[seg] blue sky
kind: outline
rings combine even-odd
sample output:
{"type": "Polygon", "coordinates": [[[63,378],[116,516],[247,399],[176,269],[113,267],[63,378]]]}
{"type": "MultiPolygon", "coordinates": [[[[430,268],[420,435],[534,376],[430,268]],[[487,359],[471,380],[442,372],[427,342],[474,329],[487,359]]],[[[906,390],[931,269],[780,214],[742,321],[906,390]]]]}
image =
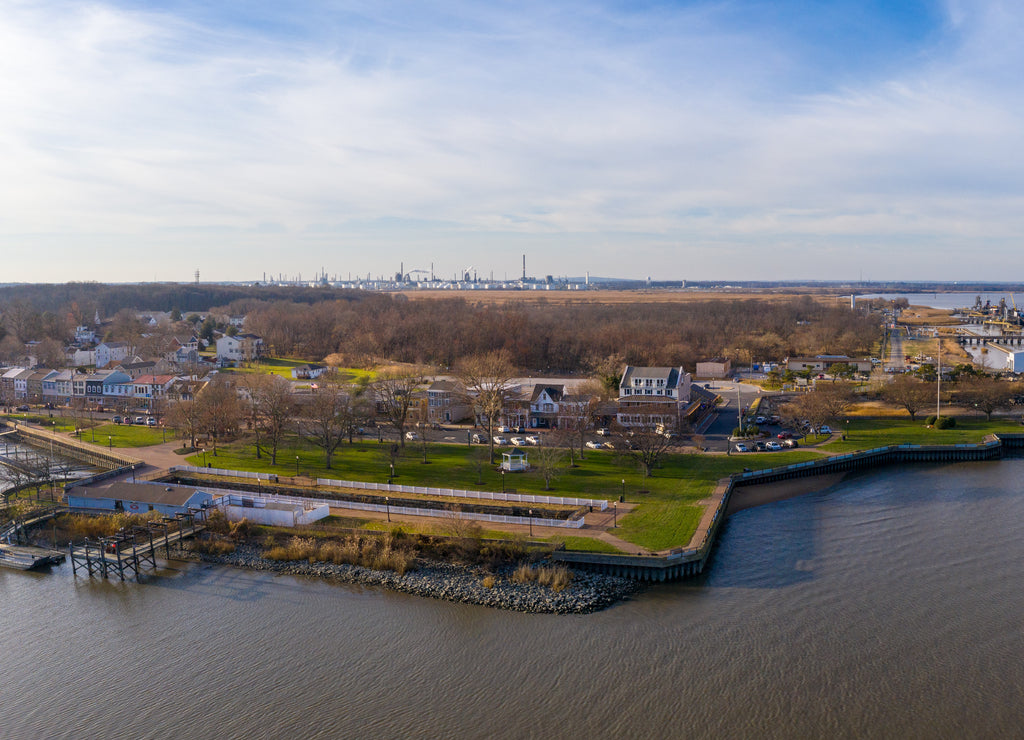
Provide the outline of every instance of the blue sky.
{"type": "Polygon", "coordinates": [[[1024,12],[1015,3],[977,0],[882,2],[524,2],[94,3],[0,0],[0,277],[0,281],[189,280],[196,269],[208,280],[258,279],[266,273],[310,276],[322,266],[338,276],[393,273],[400,264],[450,275],[472,264],[482,274],[518,276],[525,253],[531,274],[606,275],[671,279],[1024,279],[1016,266],[1024,220],[1024,133],[1020,77],[1024,12]]]}

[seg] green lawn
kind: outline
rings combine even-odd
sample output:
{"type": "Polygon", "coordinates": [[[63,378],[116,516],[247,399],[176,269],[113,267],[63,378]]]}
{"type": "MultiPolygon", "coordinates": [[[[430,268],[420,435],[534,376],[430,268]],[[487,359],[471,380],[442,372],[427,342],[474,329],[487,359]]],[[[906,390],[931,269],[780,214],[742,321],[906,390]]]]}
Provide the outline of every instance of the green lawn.
{"type": "MultiPolygon", "coordinates": [[[[128,447],[143,447],[163,443],[164,435],[159,427],[150,427],[138,425],[124,425],[107,424],[82,432],[81,441],[95,444],[99,446],[128,447]]],[[[169,430],[165,439],[170,440],[174,439],[174,433],[169,430]]]]}
{"type": "MultiPolygon", "coordinates": [[[[640,503],[631,514],[620,517],[617,537],[651,550],[687,545],[703,512],[696,502],[710,495],[718,479],[747,468],[757,469],[805,461],[820,456],[813,451],[798,450],[789,452],[749,454],[728,457],[708,455],[669,455],[651,478],[644,478],[634,463],[612,452],[589,451],[577,468],[566,468],[546,492],[543,481],[537,474],[505,474],[505,490],[545,495],[616,500],[625,488],[626,501],[640,503]]],[[[297,455],[299,472],[306,476],[382,482],[388,481],[390,444],[373,441],[344,445],[335,457],[332,471],[325,470],[321,451],[293,439],[278,452],[278,466],[272,466],[267,456],[257,461],[251,444],[233,444],[220,449],[216,457],[209,451],[204,460],[215,468],[295,475],[297,455]]],[[[502,475],[486,462],[479,473],[482,484],[478,484],[478,470],[473,456],[487,453],[484,446],[433,444],[427,446],[428,465],[422,462],[422,446],[410,443],[396,460],[396,484],[477,490],[502,491],[502,475]]],[[[204,465],[202,454],[187,458],[192,465],[204,465]]]]}
{"type": "MultiPolygon", "coordinates": [[[[265,358],[257,364],[245,367],[227,368],[221,371],[227,373],[239,373],[244,374],[249,373],[272,374],[278,375],[287,379],[292,379],[291,369],[311,363],[307,360],[284,358],[265,358]]],[[[347,382],[354,382],[363,378],[372,379],[375,375],[374,371],[356,368],[338,368],[338,372],[343,380],[347,382]]]]}
{"type": "Polygon", "coordinates": [[[915,422],[906,419],[863,419],[851,417],[849,424],[837,424],[833,426],[835,434],[829,443],[822,445],[820,449],[842,453],[898,444],[937,445],[947,445],[967,443],[980,443],[986,435],[996,433],[1024,433],[1024,426],[1012,420],[996,419],[989,423],[982,417],[958,417],[954,429],[927,428],[924,422],[925,414],[921,414],[915,422]],[[842,442],[840,435],[847,432],[847,440],[842,442]]]}

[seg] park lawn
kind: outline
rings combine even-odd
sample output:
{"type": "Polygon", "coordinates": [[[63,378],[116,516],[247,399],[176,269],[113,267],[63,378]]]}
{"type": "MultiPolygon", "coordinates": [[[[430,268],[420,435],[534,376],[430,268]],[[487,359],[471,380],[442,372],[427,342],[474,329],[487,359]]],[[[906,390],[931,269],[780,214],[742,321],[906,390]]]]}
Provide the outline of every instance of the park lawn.
{"type": "MultiPolygon", "coordinates": [[[[143,447],[163,443],[165,434],[158,428],[139,425],[126,425],[107,424],[84,431],[81,435],[81,441],[95,444],[99,446],[126,447],[143,447]]],[[[173,439],[173,433],[168,435],[168,439],[173,439]]]]}
{"type": "Polygon", "coordinates": [[[1014,420],[996,418],[990,423],[982,417],[956,417],[956,427],[949,429],[927,428],[922,414],[915,422],[908,419],[863,419],[852,417],[849,423],[841,425],[849,429],[840,429],[839,423],[833,427],[835,432],[831,441],[819,448],[830,452],[843,453],[899,444],[934,445],[948,445],[970,443],[981,443],[986,435],[997,433],[1021,433],[1024,428],[1014,420]],[[844,442],[840,434],[846,430],[847,438],[844,442]]]}
{"type": "MultiPolygon", "coordinates": [[[[651,550],[688,545],[704,508],[696,503],[710,495],[718,479],[746,469],[761,469],[819,458],[819,454],[805,449],[786,452],[736,455],[732,456],[692,454],[668,455],[652,477],[645,478],[633,462],[613,452],[589,451],[577,468],[565,468],[553,482],[551,490],[544,490],[544,480],[534,473],[505,474],[505,491],[555,496],[617,499],[624,489],[627,501],[640,503],[631,513],[620,518],[618,537],[651,550]]],[[[216,456],[208,451],[204,460],[213,468],[295,475],[297,455],[299,473],[313,477],[388,482],[390,443],[360,442],[340,447],[331,470],[325,469],[321,450],[292,438],[278,452],[278,466],[271,465],[268,457],[257,460],[251,443],[234,443],[220,448],[216,456]]],[[[502,491],[502,477],[494,465],[486,464],[486,447],[443,444],[427,444],[427,464],[423,464],[422,445],[410,443],[396,460],[395,484],[474,490],[502,491]],[[483,465],[476,464],[476,455],[484,455],[483,465]]],[[[188,457],[189,464],[204,466],[203,454],[188,457]]]]}
{"type": "MultiPolygon", "coordinates": [[[[294,368],[309,364],[309,361],[299,359],[281,358],[263,358],[259,363],[244,367],[226,368],[220,371],[227,373],[254,374],[274,374],[290,380],[292,377],[291,373],[294,368]]],[[[361,380],[372,380],[376,374],[371,370],[355,368],[338,368],[337,370],[342,380],[346,382],[355,382],[361,380]]]]}

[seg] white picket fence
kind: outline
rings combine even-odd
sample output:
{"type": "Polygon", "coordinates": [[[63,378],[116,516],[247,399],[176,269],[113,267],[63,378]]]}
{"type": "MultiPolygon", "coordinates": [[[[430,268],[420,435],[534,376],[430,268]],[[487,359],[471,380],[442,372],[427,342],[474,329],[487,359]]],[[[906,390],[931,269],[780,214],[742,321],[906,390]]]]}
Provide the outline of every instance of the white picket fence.
{"type": "MultiPolygon", "coordinates": [[[[390,493],[404,493],[446,497],[525,503],[536,503],[593,507],[600,511],[605,511],[610,503],[606,500],[570,497],[561,497],[537,495],[464,490],[460,489],[447,489],[331,479],[316,479],[317,485],[375,491],[390,493]]],[[[245,472],[190,466],[173,466],[171,472],[179,471],[253,479],[266,481],[279,479],[277,475],[272,474],[245,472]]]]}
{"type": "MultiPolygon", "coordinates": [[[[527,517],[432,509],[384,504],[373,504],[358,502],[261,493],[260,498],[269,501],[298,504],[304,507],[326,505],[340,508],[428,517],[517,524],[552,527],[580,529],[584,524],[583,516],[577,519],[563,520],[535,517],[527,517]]],[[[232,500],[251,497],[248,493],[226,489],[203,487],[204,491],[232,500]]],[[[214,504],[219,504],[220,500],[215,500],[214,504]]]]}

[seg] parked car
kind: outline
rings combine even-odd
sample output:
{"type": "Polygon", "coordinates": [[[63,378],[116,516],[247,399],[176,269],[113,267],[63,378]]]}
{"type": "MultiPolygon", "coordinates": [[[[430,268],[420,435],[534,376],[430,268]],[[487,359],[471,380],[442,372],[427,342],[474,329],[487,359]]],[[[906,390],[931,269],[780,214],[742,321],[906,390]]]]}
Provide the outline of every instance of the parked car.
{"type": "Polygon", "coordinates": [[[157,425],[157,420],[153,417],[149,417],[145,420],[147,425],[152,427],[157,425]]]}
{"type": "Polygon", "coordinates": [[[781,432],[777,434],[777,439],[784,440],[791,439],[793,436],[791,432],[785,431],[781,432]]]}
{"type": "Polygon", "coordinates": [[[596,431],[596,435],[603,436],[609,436],[611,435],[611,431],[607,428],[601,428],[596,431]]]}
{"type": "Polygon", "coordinates": [[[529,435],[525,437],[525,441],[530,445],[539,445],[540,441],[538,436],[534,435],[529,435]]]}
{"type": "Polygon", "coordinates": [[[799,447],[799,443],[794,439],[787,439],[782,442],[783,445],[788,448],[795,448],[799,447]]]}
{"type": "Polygon", "coordinates": [[[830,435],[833,433],[829,425],[823,425],[818,430],[819,434],[826,435],[830,435]]]}
{"type": "Polygon", "coordinates": [[[518,434],[523,434],[527,431],[525,427],[522,426],[512,427],[512,431],[518,434]]]}
{"type": "Polygon", "coordinates": [[[778,442],[773,440],[767,442],[765,446],[767,450],[772,451],[778,451],[783,449],[782,445],[778,442]]]}
{"type": "Polygon", "coordinates": [[[508,426],[499,426],[496,431],[500,433],[501,434],[507,434],[512,432],[512,429],[508,426]]]}
{"type": "Polygon", "coordinates": [[[510,439],[512,445],[517,446],[523,446],[527,443],[523,437],[515,436],[510,439]]]}
{"type": "Polygon", "coordinates": [[[145,424],[145,418],[141,416],[138,416],[134,418],[134,424],[143,425],[145,424]]]}
{"type": "Polygon", "coordinates": [[[591,440],[586,442],[586,447],[597,450],[602,449],[603,445],[602,443],[598,441],[591,440]]]}
{"type": "Polygon", "coordinates": [[[480,444],[485,443],[485,436],[478,433],[474,433],[471,437],[472,442],[480,444]]]}
{"type": "Polygon", "coordinates": [[[415,441],[419,439],[418,433],[414,431],[409,431],[405,433],[406,440],[415,441]]]}
{"type": "Polygon", "coordinates": [[[508,439],[501,435],[497,435],[493,437],[494,443],[498,445],[508,445],[508,439]]]}
{"type": "Polygon", "coordinates": [[[760,425],[762,425],[766,423],[766,417],[762,416],[757,416],[755,419],[755,424],[760,425]]]}
{"type": "Polygon", "coordinates": [[[749,446],[745,443],[737,443],[734,447],[735,452],[749,452],[750,450],[749,446]]]}
{"type": "Polygon", "coordinates": [[[767,450],[767,444],[764,440],[759,440],[755,442],[755,446],[758,451],[763,451],[767,450]]]}
{"type": "Polygon", "coordinates": [[[21,412],[28,412],[31,408],[27,405],[21,405],[17,407],[16,406],[16,411],[21,412]]]}
{"type": "Polygon", "coordinates": [[[112,422],[119,425],[123,423],[123,417],[117,415],[112,418],[112,422]]]}

